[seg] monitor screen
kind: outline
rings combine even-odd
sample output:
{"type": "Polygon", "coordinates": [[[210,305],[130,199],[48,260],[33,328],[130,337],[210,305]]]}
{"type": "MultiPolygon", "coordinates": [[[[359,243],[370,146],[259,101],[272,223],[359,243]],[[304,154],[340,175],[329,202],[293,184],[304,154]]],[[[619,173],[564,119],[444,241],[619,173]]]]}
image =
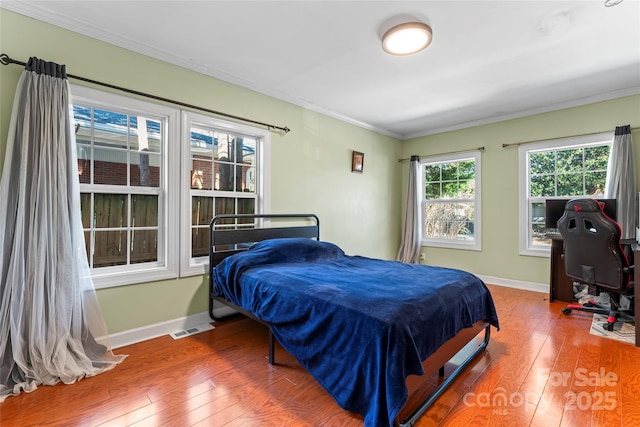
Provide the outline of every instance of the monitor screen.
{"type": "MultiPolygon", "coordinates": [[[[545,202],[545,227],[549,229],[557,228],[557,223],[564,213],[565,206],[568,201],[573,199],[547,199],[545,202]]],[[[604,212],[610,219],[616,220],[617,212],[617,206],[616,199],[597,199],[599,202],[604,203],[604,212]]]]}

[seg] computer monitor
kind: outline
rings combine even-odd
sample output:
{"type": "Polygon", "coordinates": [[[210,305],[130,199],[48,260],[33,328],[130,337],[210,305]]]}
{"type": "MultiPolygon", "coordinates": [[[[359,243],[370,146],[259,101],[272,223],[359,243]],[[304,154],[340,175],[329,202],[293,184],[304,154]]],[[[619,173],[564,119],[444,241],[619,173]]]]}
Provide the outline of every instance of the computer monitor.
{"type": "MultiPolygon", "coordinates": [[[[557,228],[557,223],[564,213],[566,203],[574,198],[570,199],[547,199],[545,202],[545,227],[549,229],[553,229],[557,228]]],[[[616,220],[617,212],[617,204],[616,199],[595,199],[604,204],[604,212],[610,219],[616,220]]]]}

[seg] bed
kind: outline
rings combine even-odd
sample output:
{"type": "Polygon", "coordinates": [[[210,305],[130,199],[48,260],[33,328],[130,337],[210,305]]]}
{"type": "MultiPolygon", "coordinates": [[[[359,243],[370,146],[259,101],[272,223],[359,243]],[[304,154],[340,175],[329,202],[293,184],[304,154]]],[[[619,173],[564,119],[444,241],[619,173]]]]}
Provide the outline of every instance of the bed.
{"type": "Polygon", "coordinates": [[[363,414],[365,426],[397,425],[410,427],[489,344],[490,326],[498,327],[498,319],[491,295],[485,284],[476,276],[460,270],[411,264],[347,255],[337,245],[319,240],[319,221],[316,215],[218,215],[210,222],[210,315],[215,321],[214,301],[218,301],[269,326],[269,362],[274,363],[274,337],[334,398],[343,409],[363,414]],[[446,379],[428,395],[423,397],[423,382],[437,372],[443,377],[445,364],[464,348],[466,356],[446,379]]]}

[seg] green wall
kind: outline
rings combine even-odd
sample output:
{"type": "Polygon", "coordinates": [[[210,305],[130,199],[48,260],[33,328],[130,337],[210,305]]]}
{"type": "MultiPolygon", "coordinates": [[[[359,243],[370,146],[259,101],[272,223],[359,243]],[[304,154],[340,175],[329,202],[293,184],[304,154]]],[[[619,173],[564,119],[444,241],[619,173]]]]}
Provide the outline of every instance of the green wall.
{"type": "MultiPolygon", "coordinates": [[[[427,263],[465,269],[476,274],[530,283],[549,284],[549,258],[519,255],[518,147],[502,148],[503,144],[542,139],[550,139],[583,134],[613,131],[616,126],[629,124],[633,127],[640,127],[640,96],[636,95],[527,117],[419,138],[404,142],[402,146],[402,157],[406,158],[413,154],[432,155],[459,150],[469,150],[483,146],[482,159],[482,251],[470,251],[435,248],[422,248],[427,263]]],[[[637,170],[640,179],[640,130],[633,130],[632,135],[634,142],[637,170]]],[[[406,182],[406,172],[403,172],[403,182],[406,182]]]]}
{"type": "MultiPolygon", "coordinates": [[[[338,244],[348,253],[383,258],[394,258],[399,244],[401,215],[401,167],[397,161],[401,146],[400,141],[251,91],[80,35],[0,8],[0,52],[25,63],[31,55],[66,65],[69,73],[256,120],[290,128],[291,132],[284,136],[272,132],[271,145],[271,213],[316,213],[320,218],[321,238],[338,244]],[[351,173],[351,150],[365,152],[364,174],[351,173]]],[[[110,334],[206,311],[207,305],[206,279],[202,276],[98,290],[98,297],[110,334]]],[[[4,164],[7,133],[16,85],[23,68],[16,65],[0,66],[0,165],[4,164]]]]}

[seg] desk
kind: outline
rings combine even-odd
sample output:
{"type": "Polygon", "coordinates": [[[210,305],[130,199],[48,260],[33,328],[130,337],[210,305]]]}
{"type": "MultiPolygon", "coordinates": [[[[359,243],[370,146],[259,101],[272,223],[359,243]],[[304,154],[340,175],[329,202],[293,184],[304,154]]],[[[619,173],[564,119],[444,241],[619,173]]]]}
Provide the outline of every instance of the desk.
{"type": "Polygon", "coordinates": [[[563,237],[559,234],[550,234],[546,236],[549,237],[551,241],[550,272],[550,301],[558,300],[570,303],[574,301],[573,284],[573,280],[565,274],[565,268],[563,256],[563,237]]]}
{"type": "MultiPolygon", "coordinates": [[[[558,234],[551,234],[547,236],[551,239],[550,274],[550,301],[558,300],[571,303],[574,302],[573,285],[573,280],[566,275],[563,256],[564,249],[562,236],[558,234]]],[[[640,318],[640,308],[637,303],[640,297],[640,286],[634,286],[634,315],[635,319],[640,318]]],[[[640,244],[624,241],[623,244],[631,244],[633,255],[633,264],[635,264],[635,260],[640,260],[640,244]]],[[[637,327],[636,321],[635,336],[635,345],[640,348],[640,327],[637,327]]],[[[634,268],[634,279],[635,284],[640,284],[640,268],[634,268]]]]}

